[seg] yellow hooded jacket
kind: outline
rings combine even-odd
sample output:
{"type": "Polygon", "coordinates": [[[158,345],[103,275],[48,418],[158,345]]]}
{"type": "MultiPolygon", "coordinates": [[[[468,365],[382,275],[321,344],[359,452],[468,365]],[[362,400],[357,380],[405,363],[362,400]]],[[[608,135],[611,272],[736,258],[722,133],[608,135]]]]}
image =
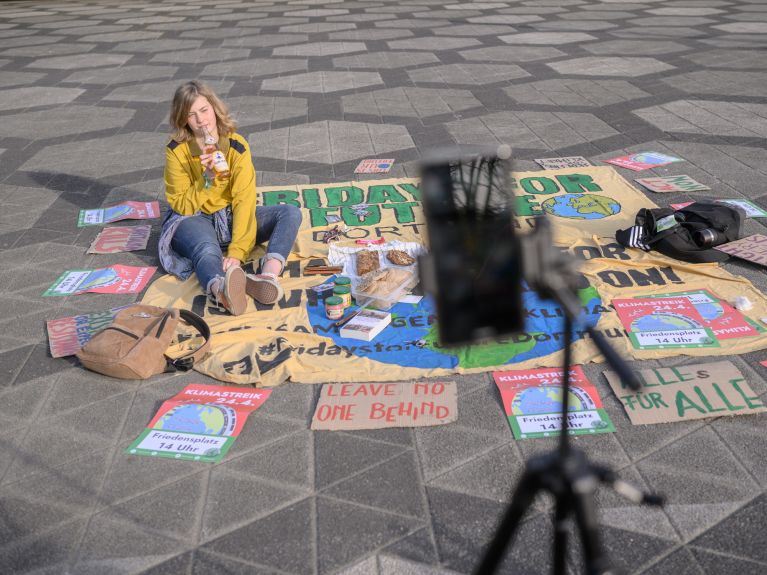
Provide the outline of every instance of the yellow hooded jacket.
{"type": "Polygon", "coordinates": [[[181,215],[192,215],[200,211],[206,214],[211,214],[230,205],[232,210],[232,239],[227,251],[227,256],[244,262],[254,247],[256,236],[256,222],[255,218],[256,200],[255,170],[247,141],[238,134],[234,133],[219,140],[219,147],[225,156],[230,168],[230,176],[228,180],[215,180],[208,189],[204,188],[203,168],[198,159],[202,152],[194,139],[181,143],[172,140],[166,147],[166,159],[164,175],[166,198],[172,210],[181,215]]]}

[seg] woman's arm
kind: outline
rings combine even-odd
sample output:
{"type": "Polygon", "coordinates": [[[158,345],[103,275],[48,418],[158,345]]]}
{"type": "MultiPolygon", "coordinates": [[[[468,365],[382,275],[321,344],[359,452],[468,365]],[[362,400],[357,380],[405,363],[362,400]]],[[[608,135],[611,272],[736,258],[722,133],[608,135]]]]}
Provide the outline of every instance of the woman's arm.
{"type": "Polygon", "coordinates": [[[255,246],[256,230],[255,212],[256,208],[256,194],[255,171],[249,147],[244,139],[232,139],[230,158],[232,207],[233,218],[232,229],[232,239],[228,249],[227,256],[244,261],[255,246]]]}
{"type": "MultiPolygon", "coordinates": [[[[166,198],[172,210],[182,215],[191,215],[200,210],[202,206],[211,196],[212,189],[205,189],[202,178],[192,178],[191,171],[195,169],[202,171],[202,167],[184,159],[180,150],[181,145],[177,144],[174,148],[170,148],[174,141],[166,147],[166,157],[164,177],[166,192],[166,198]]],[[[212,185],[217,187],[222,185],[217,182],[212,185]]]]}

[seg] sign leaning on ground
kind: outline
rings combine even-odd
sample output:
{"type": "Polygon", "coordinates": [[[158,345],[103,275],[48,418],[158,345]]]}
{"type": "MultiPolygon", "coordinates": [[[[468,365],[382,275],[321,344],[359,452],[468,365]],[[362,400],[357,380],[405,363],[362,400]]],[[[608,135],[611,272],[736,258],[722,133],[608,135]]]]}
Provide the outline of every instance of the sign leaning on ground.
{"type": "Polygon", "coordinates": [[[729,254],[735,257],[741,258],[763,266],[767,266],[767,236],[760,234],[755,234],[744,238],[714,247],[716,249],[729,254]]]}
{"type": "Polygon", "coordinates": [[[589,167],[593,165],[585,158],[581,156],[576,156],[572,157],[545,158],[533,160],[537,163],[545,170],[569,168],[589,167]]]}
{"type": "Polygon", "coordinates": [[[114,226],[103,229],[93,241],[87,251],[90,254],[103,254],[130,251],[138,251],[146,249],[151,232],[151,226],[137,225],[139,226],[114,226]]]}
{"type": "Polygon", "coordinates": [[[635,181],[650,190],[658,193],[703,191],[711,189],[709,187],[696,181],[688,175],[678,175],[676,176],[666,176],[634,179],[635,181]]]}
{"type": "Polygon", "coordinates": [[[625,387],[616,373],[609,370],[603,373],[617,397],[623,405],[632,423],[636,425],[683,421],[728,415],[741,415],[764,412],[767,408],[750,387],[734,364],[728,360],[710,363],[640,370],[638,374],[643,385],[641,391],[635,392],[625,387]]]}
{"type": "Polygon", "coordinates": [[[350,383],[324,384],[311,424],[312,430],[346,430],[375,429],[393,427],[414,427],[442,425],[456,421],[457,415],[456,382],[430,382],[428,383],[350,383]]]}

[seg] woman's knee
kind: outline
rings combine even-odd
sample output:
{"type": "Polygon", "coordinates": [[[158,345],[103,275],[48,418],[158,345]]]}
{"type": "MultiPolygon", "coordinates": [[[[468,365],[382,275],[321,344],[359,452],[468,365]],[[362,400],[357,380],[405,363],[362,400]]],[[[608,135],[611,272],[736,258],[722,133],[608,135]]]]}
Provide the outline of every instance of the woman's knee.
{"type": "Polygon", "coordinates": [[[214,257],[219,259],[223,259],[223,252],[217,242],[206,240],[201,240],[194,245],[191,251],[192,255],[191,259],[195,262],[207,257],[214,257]]]}
{"type": "Polygon", "coordinates": [[[296,227],[300,226],[302,219],[302,211],[297,206],[293,205],[283,205],[284,210],[283,217],[292,224],[296,226],[296,227]]]}

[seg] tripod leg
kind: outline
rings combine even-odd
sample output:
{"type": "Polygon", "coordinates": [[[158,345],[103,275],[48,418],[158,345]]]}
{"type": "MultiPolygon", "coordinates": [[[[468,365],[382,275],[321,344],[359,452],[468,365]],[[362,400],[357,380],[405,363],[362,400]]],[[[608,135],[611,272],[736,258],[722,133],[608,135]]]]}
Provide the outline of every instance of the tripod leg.
{"type": "Polygon", "coordinates": [[[474,575],[492,575],[503,557],[505,549],[512,543],[516,530],[525,513],[534,500],[541,486],[540,479],[536,473],[527,469],[523,474],[513,493],[511,501],[491,541],[486,550],[483,558],[474,575]]]}
{"type": "Polygon", "coordinates": [[[580,534],[586,567],[585,572],[589,575],[607,575],[614,572],[609,568],[609,563],[600,543],[594,493],[596,482],[594,482],[594,488],[588,487],[584,489],[574,489],[572,500],[572,505],[575,515],[576,522],[580,534]]]}
{"type": "Polygon", "coordinates": [[[563,496],[559,496],[556,501],[554,523],[554,529],[553,552],[554,559],[552,573],[555,575],[565,575],[567,539],[568,536],[567,527],[568,508],[563,496]]]}

